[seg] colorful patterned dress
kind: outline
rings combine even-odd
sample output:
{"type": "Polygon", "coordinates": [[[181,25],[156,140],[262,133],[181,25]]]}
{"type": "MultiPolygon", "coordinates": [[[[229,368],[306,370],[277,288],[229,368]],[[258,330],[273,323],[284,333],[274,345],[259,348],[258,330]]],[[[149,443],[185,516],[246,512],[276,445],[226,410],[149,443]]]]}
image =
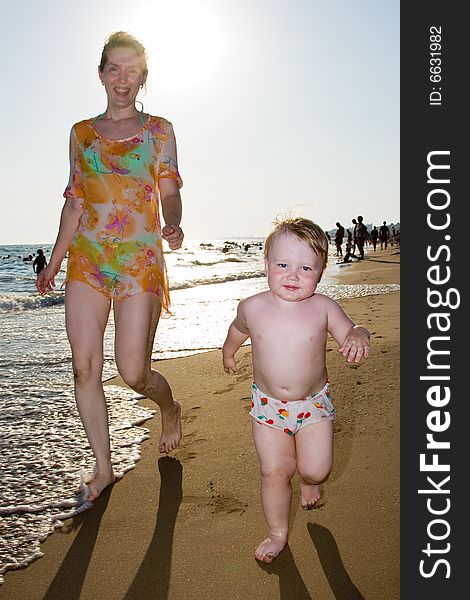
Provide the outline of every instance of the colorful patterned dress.
{"type": "Polygon", "coordinates": [[[148,292],[158,296],[165,311],[169,306],[169,291],[162,246],[159,200],[159,181],[162,177],[175,179],[181,188],[182,182],[177,166],[176,143],[171,123],[160,117],[150,116],[137,134],[131,138],[120,140],[109,139],[98,134],[93,126],[94,118],[74,124],[70,138],[70,179],[64,194],[64,198],[84,198],[83,211],[68,253],[67,281],[82,281],[111,298],[121,300],[142,292],[148,292]]]}

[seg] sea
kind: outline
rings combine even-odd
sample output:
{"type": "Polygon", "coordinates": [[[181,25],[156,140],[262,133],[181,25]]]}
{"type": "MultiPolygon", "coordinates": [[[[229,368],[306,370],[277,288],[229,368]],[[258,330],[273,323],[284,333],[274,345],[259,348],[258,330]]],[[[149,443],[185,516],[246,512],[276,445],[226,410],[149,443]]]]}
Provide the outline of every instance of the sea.
{"type": "MultiPolygon", "coordinates": [[[[74,401],[71,355],[64,324],[64,285],[66,258],[57,277],[55,292],[41,297],[36,290],[31,257],[35,257],[39,247],[49,258],[52,245],[0,245],[0,584],[6,571],[25,567],[41,555],[41,542],[67,519],[91,507],[92,503],[82,500],[79,486],[85,474],[91,472],[94,461],[82,427],[74,401]]],[[[186,240],[180,250],[165,252],[171,291],[171,316],[160,320],[152,356],[153,360],[163,360],[221,348],[229,325],[241,299],[268,288],[263,266],[263,238],[238,239],[186,240]]],[[[139,405],[140,395],[121,387],[106,385],[105,390],[108,404],[113,466],[119,477],[134,468],[140,457],[141,444],[149,436],[145,424],[156,412],[139,405]]],[[[330,263],[317,290],[337,299],[398,291],[399,285],[343,285],[336,283],[341,267],[336,264],[333,244],[330,248],[330,263]]],[[[112,378],[117,372],[113,354],[114,323],[111,313],[105,336],[103,380],[112,378]]]]}

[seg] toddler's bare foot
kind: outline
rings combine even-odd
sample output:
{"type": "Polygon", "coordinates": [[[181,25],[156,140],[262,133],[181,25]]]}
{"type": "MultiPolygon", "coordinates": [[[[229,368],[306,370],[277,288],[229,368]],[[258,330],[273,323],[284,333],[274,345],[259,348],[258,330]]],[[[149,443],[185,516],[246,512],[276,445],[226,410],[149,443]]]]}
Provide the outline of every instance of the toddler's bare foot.
{"type": "Polygon", "coordinates": [[[167,453],[172,451],[178,446],[182,436],[181,421],[181,407],[178,402],[174,401],[174,405],[167,411],[161,413],[162,419],[162,432],[159,445],[159,451],[162,453],[167,453]]]}
{"type": "Polygon", "coordinates": [[[283,550],[287,543],[287,533],[278,533],[270,532],[268,537],[259,545],[255,552],[255,557],[260,561],[267,563],[271,563],[279,554],[283,550]]]}
{"type": "Polygon", "coordinates": [[[305,510],[310,510],[315,507],[315,503],[319,500],[320,496],[320,485],[316,484],[311,485],[304,482],[300,478],[301,503],[301,507],[305,510]]]}
{"type": "Polygon", "coordinates": [[[92,478],[92,479],[83,485],[84,492],[82,497],[86,501],[93,501],[99,497],[99,496],[106,487],[115,483],[116,479],[112,468],[101,471],[95,469],[92,478]]]}

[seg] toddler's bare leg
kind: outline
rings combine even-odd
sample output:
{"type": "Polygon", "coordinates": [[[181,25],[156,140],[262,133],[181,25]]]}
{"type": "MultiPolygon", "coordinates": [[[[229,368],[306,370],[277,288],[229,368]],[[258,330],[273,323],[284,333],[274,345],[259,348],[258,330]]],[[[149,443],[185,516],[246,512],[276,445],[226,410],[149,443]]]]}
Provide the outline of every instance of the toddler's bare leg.
{"type": "Polygon", "coordinates": [[[66,329],[72,352],[76,402],[82,422],[96,461],[96,468],[92,479],[88,484],[89,494],[86,499],[93,500],[99,496],[103,489],[114,482],[115,478],[111,463],[107,408],[101,380],[103,361],[103,337],[110,309],[110,302],[104,295],[82,282],[70,281],[66,288],[66,329]]]}
{"type": "Polygon", "coordinates": [[[160,409],[162,422],[162,431],[159,446],[160,452],[169,452],[178,446],[181,438],[181,408],[178,402],[174,401],[170,386],[162,374],[155,370],[151,369],[151,356],[156,329],[159,321],[161,306],[157,297],[147,293],[142,293],[114,304],[115,326],[115,352],[118,369],[125,383],[134,390],[156,402],[160,409]]]}
{"type": "Polygon", "coordinates": [[[259,460],[260,472],[261,502],[268,526],[268,537],[256,548],[255,555],[258,560],[269,563],[280,553],[287,543],[289,517],[291,497],[291,479],[296,469],[295,443],[293,438],[282,431],[259,423],[252,419],[253,436],[259,460]]]}
{"type": "Polygon", "coordinates": [[[320,483],[326,480],[331,470],[333,462],[333,421],[324,421],[307,426],[297,432],[295,438],[297,462],[297,469],[299,474],[301,495],[301,507],[307,510],[313,508],[320,496],[320,483]]]}
{"type": "Polygon", "coordinates": [[[301,507],[305,510],[309,510],[313,509],[317,501],[319,500],[321,493],[320,485],[316,484],[310,484],[306,482],[299,476],[300,493],[300,497],[301,507]]]}

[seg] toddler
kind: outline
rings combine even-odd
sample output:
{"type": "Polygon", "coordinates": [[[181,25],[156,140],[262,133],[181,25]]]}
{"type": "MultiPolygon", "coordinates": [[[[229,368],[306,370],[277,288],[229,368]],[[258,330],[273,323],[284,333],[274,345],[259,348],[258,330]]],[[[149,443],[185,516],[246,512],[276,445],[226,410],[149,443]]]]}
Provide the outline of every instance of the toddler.
{"type": "Polygon", "coordinates": [[[328,241],[323,230],[309,219],[296,218],[279,221],[265,241],[265,265],[269,290],[248,297],[239,303],[236,317],[230,326],[222,349],[224,370],[228,373],[238,373],[234,354],[247,339],[251,337],[253,366],[252,407],[251,411],[253,436],[260,464],[261,500],[268,527],[268,536],[255,551],[256,559],[270,563],[287,544],[291,493],[291,478],[297,470],[299,476],[302,508],[311,509],[320,496],[320,484],[326,480],[332,468],[333,454],[333,426],[335,412],[330,395],[325,357],[327,334],[331,334],[339,345],[339,351],[351,364],[369,356],[369,331],[351,321],[336,301],[315,291],[327,263],[328,241]]]}

